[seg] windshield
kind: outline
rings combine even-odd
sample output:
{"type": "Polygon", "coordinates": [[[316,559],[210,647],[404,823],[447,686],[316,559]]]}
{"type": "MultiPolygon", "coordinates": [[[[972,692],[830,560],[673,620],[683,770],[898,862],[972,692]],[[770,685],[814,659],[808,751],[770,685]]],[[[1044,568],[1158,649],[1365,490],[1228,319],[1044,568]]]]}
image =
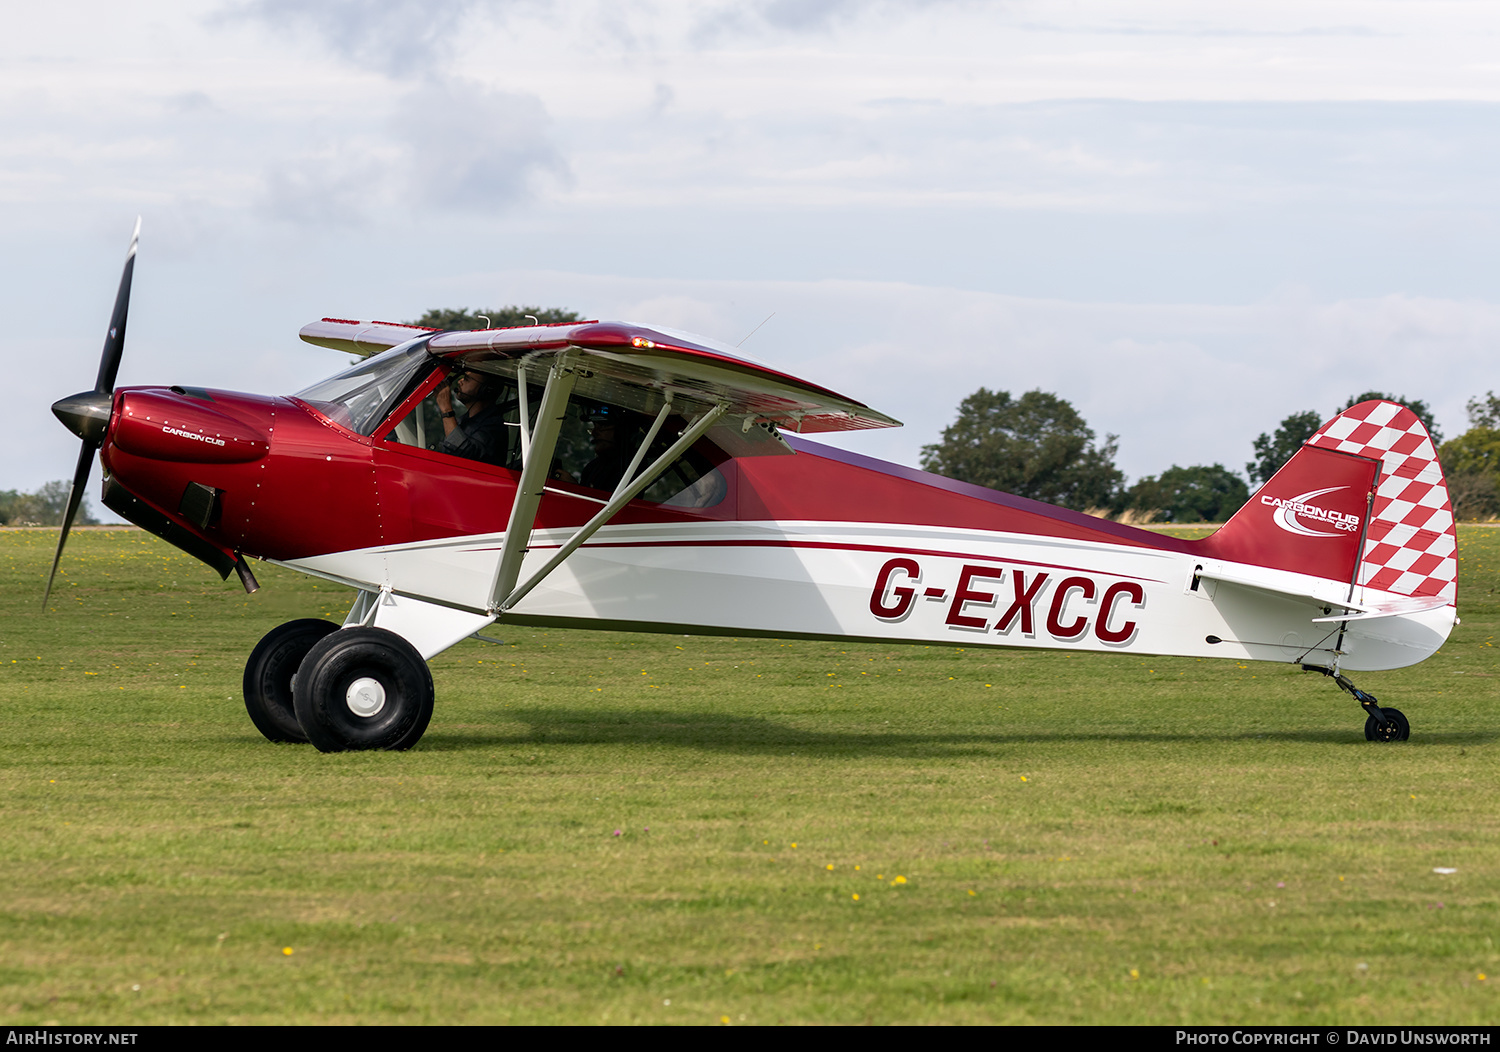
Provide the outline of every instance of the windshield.
{"type": "Polygon", "coordinates": [[[386,413],[433,361],[428,354],[425,337],[418,342],[401,345],[369,359],[341,373],[297,392],[295,396],[305,401],[333,421],[359,434],[371,435],[386,413]]]}

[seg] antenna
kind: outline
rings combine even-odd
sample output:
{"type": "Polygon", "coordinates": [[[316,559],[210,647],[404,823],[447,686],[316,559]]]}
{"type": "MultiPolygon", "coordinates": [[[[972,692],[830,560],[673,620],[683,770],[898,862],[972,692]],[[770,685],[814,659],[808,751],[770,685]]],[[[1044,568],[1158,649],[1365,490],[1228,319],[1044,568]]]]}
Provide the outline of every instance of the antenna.
{"type": "Polygon", "coordinates": [[[539,319],[535,316],[527,314],[529,315],[523,315],[524,318],[532,322],[536,326],[540,325],[539,319]]]}
{"type": "Polygon", "coordinates": [[[485,323],[485,329],[491,328],[491,317],[476,313],[475,318],[481,320],[485,323]]]}
{"type": "Polygon", "coordinates": [[[743,338],[736,344],[736,348],[742,346],[758,329],[762,327],[773,317],[776,312],[772,311],[762,322],[755,327],[743,338]]]}

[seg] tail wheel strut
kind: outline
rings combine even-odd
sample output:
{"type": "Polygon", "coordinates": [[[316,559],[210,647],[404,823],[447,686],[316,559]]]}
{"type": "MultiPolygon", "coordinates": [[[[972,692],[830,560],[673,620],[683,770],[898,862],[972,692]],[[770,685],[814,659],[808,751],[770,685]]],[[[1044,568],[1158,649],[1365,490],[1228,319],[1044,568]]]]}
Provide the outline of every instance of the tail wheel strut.
{"type": "Polygon", "coordinates": [[[1304,671],[1317,672],[1334,679],[1341,689],[1355,698],[1366,712],[1365,734],[1366,740],[1378,742],[1396,742],[1408,740],[1410,735],[1409,721],[1399,710],[1391,707],[1381,707],[1375,696],[1357,688],[1348,677],[1325,666],[1302,665],[1304,671]]]}

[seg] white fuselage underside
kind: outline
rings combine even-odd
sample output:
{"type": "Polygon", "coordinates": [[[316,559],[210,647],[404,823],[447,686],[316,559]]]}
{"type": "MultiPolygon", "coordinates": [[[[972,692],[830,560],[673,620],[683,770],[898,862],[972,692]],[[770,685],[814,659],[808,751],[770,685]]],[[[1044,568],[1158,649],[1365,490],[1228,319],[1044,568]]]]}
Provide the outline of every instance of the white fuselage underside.
{"type": "MultiPolygon", "coordinates": [[[[1414,664],[1437,651],[1455,623],[1453,606],[1344,624],[1315,624],[1312,619],[1343,611],[1339,600],[1379,601],[1383,594],[1333,581],[1257,567],[1238,567],[1238,576],[1265,582],[1264,588],[1199,578],[1205,562],[1188,554],[1123,545],[940,527],[844,522],[737,521],[607,526],[603,528],[500,620],[607,628],[820,637],[967,646],[1036,647],[1332,664],[1351,670],[1391,669],[1414,664]]],[[[283,565],[371,592],[357,603],[350,620],[391,629],[429,658],[492,622],[490,589],[504,535],[490,534],[348,551],[287,561],[283,565]]],[[[519,578],[525,582],[573,530],[535,530],[519,578]]]]}

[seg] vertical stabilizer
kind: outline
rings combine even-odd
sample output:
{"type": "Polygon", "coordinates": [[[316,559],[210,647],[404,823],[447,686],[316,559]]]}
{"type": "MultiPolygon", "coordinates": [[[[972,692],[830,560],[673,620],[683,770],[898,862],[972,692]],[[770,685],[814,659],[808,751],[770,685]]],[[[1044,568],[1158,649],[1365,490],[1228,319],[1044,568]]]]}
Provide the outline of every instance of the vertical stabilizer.
{"type": "Polygon", "coordinates": [[[1305,574],[1351,585],[1361,553],[1361,542],[1380,465],[1375,459],[1305,444],[1219,531],[1202,541],[1199,550],[1208,557],[1305,574]]]}
{"type": "Polygon", "coordinates": [[[1200,551],[1207,556],[1351,583],[1404,597],[1442,598],[1451,604],[1456,596],[1456,531],[1445,482],[1430,435],[1412,410],[1392,402],[1373,400],[1355,405],[1321,427],[1221,530],[1200,542],[1200,551]]]}

